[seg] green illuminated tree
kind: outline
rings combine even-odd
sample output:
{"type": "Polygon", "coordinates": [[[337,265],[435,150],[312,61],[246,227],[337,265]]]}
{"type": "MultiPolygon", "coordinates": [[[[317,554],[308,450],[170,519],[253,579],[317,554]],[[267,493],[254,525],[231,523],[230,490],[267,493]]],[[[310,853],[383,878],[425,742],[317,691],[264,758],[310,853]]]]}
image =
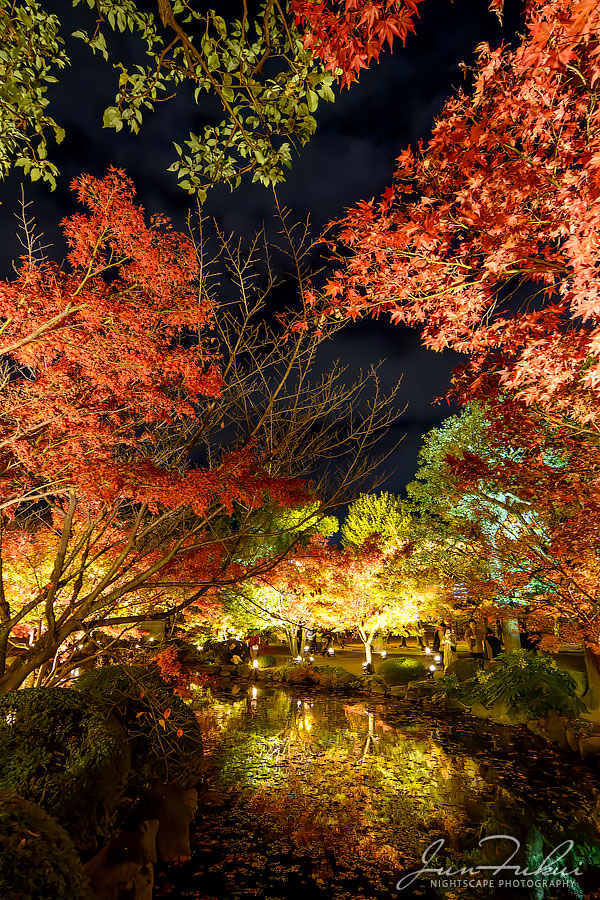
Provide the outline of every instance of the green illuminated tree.
{"type": "Polygon", "coordinates": [[[361,494],[349,507],[348,512],[341,529],[342,538],[344,546],[359,548],[371,537],[383,546],[389,548],[399,548],[411,535],[412,519],[407,504],[394,494],[384,491],[378,494],[361,494]]]}

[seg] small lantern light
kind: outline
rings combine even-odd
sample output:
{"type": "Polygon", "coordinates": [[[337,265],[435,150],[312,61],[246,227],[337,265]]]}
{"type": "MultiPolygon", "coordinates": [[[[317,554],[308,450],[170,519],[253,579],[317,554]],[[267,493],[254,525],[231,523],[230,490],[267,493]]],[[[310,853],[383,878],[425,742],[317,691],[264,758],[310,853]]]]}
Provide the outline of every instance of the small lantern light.
{"type": "Polygon", "coordinates": [[[257,687],[252,687],[252,698],[253,700],[257,699],[257,687]]]}
{"type": "Polygon", "coordinates": [[[434,658],[434,659],[436,663],[440,663],[441,661],[441,657],[440,655],[436,655],[434,658]]]}
{"type": "Polygon", "coordinates": [[[310,662],[314,662],[314,656],[310,656],[309,659],[310,662]]]}
{"type": "Polygon", "coordinates": [[[327,653],[328,651],[329,656],[333,656],[335,653],[335,651],[333,647],[329,647],[327,653]]]}
{"type": "Polygon", "coordinates": [[[431,665],[429,668],[429,671],[433,673],[434,672],[436,671],[437,667],[435,665],[431,665]]]}
{"type": "Polygon", "coordinates": [[[387,657],[387,651],[383,650],[380,655],[381,655],[381,658],[384,659],[387,657]]]}
{"type": "Polygon", "coordinates": [[[431,649],[427,646],[425,649],[425,654],[429,656],[431,653],[431,649]]]}
{"type": "Polygon", "coordinates": [[[253,660],[253,664],[252,664],[254,669],[257,669],[258,667],[258,660],[254,659],[256,660],[253,660]]]}
{"type": "Polygon", "coordinates": [[[299,654],[295,659],[296,662],[301,662],[302,660],[302,658],[299,654]]]}

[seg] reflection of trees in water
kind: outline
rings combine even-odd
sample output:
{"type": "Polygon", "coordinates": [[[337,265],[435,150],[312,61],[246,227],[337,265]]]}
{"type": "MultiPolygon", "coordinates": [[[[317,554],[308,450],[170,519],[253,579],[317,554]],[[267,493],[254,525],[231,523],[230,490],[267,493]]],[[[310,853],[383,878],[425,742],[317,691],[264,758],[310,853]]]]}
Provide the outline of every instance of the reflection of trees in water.
{"type": "Polygon", "coordinates": [[[537,762],[526,753],[540,753],[539,770],[548,759],[557,767],[552,748],[510,753],[460,720],[445,722],[426,715],[395,716],[383,707],[345,703],[333,698],[297,698],[283,690],[265,692],[259,688],[256,698],[233,704],[216,701],[201,721],[219,731],[213,756],[223,782],[235,785],[250,804],[254,823],[275,840],[284,837],[295,847],[315,851],[325,862],[321,878],[335,877],[341,869],[361,868],[376,880],[415,863],[432,840],[445,837],[449,864],[466,865],[493,858],[496,851],[506,854],[506,846],[490,842],[485,852],[476,847],[481,836],[507,833],[521,840],[523,865],[569,836],[581,842],[587,834],[592,844],[598,840],[598,812],[591,774],[574,789],[571,760],[558,765],[550,782],[543,771],[531,780],[537,762]]]}

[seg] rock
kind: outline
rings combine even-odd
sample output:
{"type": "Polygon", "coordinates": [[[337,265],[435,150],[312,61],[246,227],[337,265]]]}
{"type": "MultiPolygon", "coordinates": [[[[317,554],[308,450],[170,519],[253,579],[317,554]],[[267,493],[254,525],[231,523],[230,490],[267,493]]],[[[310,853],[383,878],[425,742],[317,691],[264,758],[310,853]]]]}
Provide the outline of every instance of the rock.
{"type": "Polygon", "coordinates": [[[335,678],[335,682],[336,686],[345,685],[349,685],[357,680],[353,674],[349,672],[344,672],[340,673],[336,673],[335,678]]]}
{"type": "Polygon", "coordinates": [[[370,689],[372,693],[376,693],[385,694],[387,693],[387,689],[386,685],[382,683],[374,682],[370,689]]]}
{"type": "Polygon", "coordinates": [[[583,697],[586,693],[588,689],[588,678],[585,671],[582,672],[569,669],[564,671],[570,676],[571,676],[576,683],[576,693],[579,697],[583,697]]]}
{"type": "Polygon", "coordinates": [[[153,787],[146,798],[137,809],[137,815],[145,819],[151,817],[159,822],[157,842],[158,859],[165,862],[175,861],[180,862],[190,859],[189,823],[193,820],[197,805],[197,793],[195,789],[182,789],[173,784],[159,785],[153,787]]]}
{"type": "Polygon", "coordinates": [[[555,710],[548,710],[547,714],[539,719],[539,723],[541,730],[541,735],[547,740],[558,745],[563,749],[568,749],[568,744],[565,732],[568,719],[562,716],[555,710]]]}
{"type": "Polygon", "coordinates": [[[600,754],[600,734],[594,734],[579,740],[579,750],[582,759],[599,756],[600,754]]]}
{"type": "Polygon", "coordinates": [[[157,819],[140,821],[135,831],[122,833],[115,838],[84,866],[85,871],[90,883],[94,900],[121,900],[124,896],[131,900],[152,900],[154,873],[153,864],[156,860],[156,840],[159,824],[157,819]]]}
{"type": "Polygon", "coordinates": [[[237,668],[237,677],[241,679],[245,679],[249,678],[252,673],[252,670],[250,666],[244,664],[240,664],[237,668]]]}
{"type": "Polygon", "coordinates": [[[471,713],[480,719],[485,720],[489,719],[491,715],[491,710],[483,705],[481,702],[477,701],[476,700],[470,708],[471,713]]]}
{"type": "Polygon", "coordinates": [[[565,736],[568,746],[571,750],[575,752],[579,752],[579,744],[580,738],[578,732],[571,727],[566,729],[565,736]]]}
{"type": "Polygon", "coordinates": [[[415,681],[408,683],[406,691],[406,699],[412,700],[430,696],[438,690],[438,686],[431,680],[426,681],[415,681]]]}
{"type": "Polygon", "coordinates": [[[508,725],[525,724],[530,717],[530,713],[526,711],[519,711],[505,702],[499,702],[490,706],[490,713],[489,720],[499,724],[508,725]]]}
{"type": "Polygon", "coordinates": [[[395,697],[399,697],[406,698],[407,685],[397,685],[390,688],[390,695],[395,697]]]}
{"type": "Polygon", "coordinates": [[[194,666],[193,670],[194,674],[201,674],[212,675],[223,674],[228,671],[231,672],[234,668],[233,666],[213,664],[204,664],[200,665],[194,666]]]}
{"type": "Polygon", "coordinates": [[[476,673],[480,668],[478,661],[471,658],[461,658],[450,665],[444,673],[446,675],[455,675],[461,683],[474,677],[476,673]]]}

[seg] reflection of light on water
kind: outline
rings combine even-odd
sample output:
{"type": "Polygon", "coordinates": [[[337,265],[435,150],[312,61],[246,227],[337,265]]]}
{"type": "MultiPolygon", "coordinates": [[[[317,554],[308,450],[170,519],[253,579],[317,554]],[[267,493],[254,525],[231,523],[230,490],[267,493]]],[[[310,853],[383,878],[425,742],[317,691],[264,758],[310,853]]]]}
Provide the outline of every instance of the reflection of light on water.
{"type": "MultiPolygon", "coordinates": [[[[481,825],[478,808],[495,829],[497,815],[505,815],[507,807],[518,823],[524,816],[523,790],[534,791],[540,811],[539,784],[526,782],[527,764],[523,761],[521,781],[513,778],[513,762],[495,753],[491,741],[485,748],[473,740],[472,728],[448,721],[438,728],[440,718],[408,710],[394,711],[367,697],[353,698],[354,706],[347,706],[337,698],[298,696],[268,685],[261,685],[261,704],[255,715],[249,715],[247,703],[217,701],[204,712],[213,716],[210,750],[214,762],[223,766],[221,779],[233,798],[250,801],[258,819],[247,821],[251,832],[259,822],[261,840],[273,836],[277,848],[282,835],[301,846],[303,854],[314,855],[323,840],[339,859],[352,856],[366,873],[397,866],[398,847],[403,858],[415,852],[417,861],[425,846],[444,830],[454,837],[448,844],[452,860],[458,867],[467,861],[459,856],[470,840],[469,849],[477,844],[474,834],[481,825]],[[511,777],[501,782],[501,808],[496,809],[490,788],[489,769],[501,772],[511,777]],[[384,732],[380,743],[376,732],[384,732]]],[[[258,688],[249,684],[242,698],[255,704],[258,688]]],[[[576,802],[585,805],[584,791],[577,792],[576,802]]],[[[256,886],[268,894],[258,875],[256,886]]]]}

